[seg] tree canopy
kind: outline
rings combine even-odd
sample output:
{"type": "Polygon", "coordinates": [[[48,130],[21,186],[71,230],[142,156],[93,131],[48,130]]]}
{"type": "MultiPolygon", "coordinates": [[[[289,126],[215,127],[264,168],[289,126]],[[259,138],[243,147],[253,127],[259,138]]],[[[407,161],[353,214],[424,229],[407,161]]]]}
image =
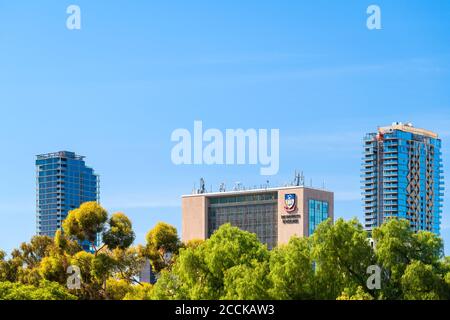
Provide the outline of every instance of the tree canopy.
{"type": "Polygon", "coordinates": [[[371,242],[368,234],[357,220],[344,221],[340,219],[333,223],[326,221],[320,224],[312,236],[307,238],[292,237],[288,243],[270,250],[260,242],[256,234],[243,231],[229,224],[222,225],[208,240],[194,240],[187,243],[181,243],[175,227],[161,222],[148,232],[145,245],[132,245],[135,237],[131,221],[124,213],[116,213],[108,217],[106,210],[96,203],[87,203],[69,214],[62,232],[57,232],[54,238],[35,236],[27,243],[23,243],[8,256],[0,249],[0,299],[108,299],[123,300],[176,299],[205,299],[260,300],[265,299],[302,300],[316,299],[335,300],[380,300],[385,299],[426,300],[450,299],[450,257],[443,257],[443,241],[432,232],[412,232],[407,221],[393,219],[372,231],[371,242]],[[138,276],[147,260],[151,263],[153,270],[157,275],[157,284],[140,283],[138,276]],[[102,235],[104,245],[91,252],[83,252],[79,243],[84,240],[95,241],[98,232],[102,235]],[[69,276],[80,281],[78,287],[68,287],[69,276]],[[369,286],[371,277],[377,277],[379,286],[369,286]],[[68,273],[68,269],[79,271],[79,275],[68,273]]]}

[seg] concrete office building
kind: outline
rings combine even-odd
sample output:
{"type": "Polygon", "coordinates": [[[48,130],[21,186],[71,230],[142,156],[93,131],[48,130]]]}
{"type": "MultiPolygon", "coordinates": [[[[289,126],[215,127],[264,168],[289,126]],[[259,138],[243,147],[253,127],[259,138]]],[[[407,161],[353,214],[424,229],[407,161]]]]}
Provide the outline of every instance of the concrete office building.
{"type": "Polygon", "coordinates": [[[290,186],[292,187],[271,188],[211,193],[201,193],[182,196],[182,240],[187,241],[195,239],[208,239],[222,224],[229,223],[242,229],[256,234],[262,243],[267,244],[269,248],[273,248],[279,244],[286,244],[292,236],[306,237],[312,235],[319,223],[329,218],[334,219],[334,193],[326,191],[302,186],[290,186]]]}

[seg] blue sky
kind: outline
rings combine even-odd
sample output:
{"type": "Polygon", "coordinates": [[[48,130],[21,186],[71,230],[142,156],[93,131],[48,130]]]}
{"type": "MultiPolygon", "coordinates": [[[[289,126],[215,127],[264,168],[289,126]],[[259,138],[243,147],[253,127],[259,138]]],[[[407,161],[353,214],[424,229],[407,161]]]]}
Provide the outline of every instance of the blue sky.
{"type": "MultiPolygon", "coordinates": [[[[180,195],[190,193],[200,177],[204,177],[208,188],[216,188],[223,180],[229,187],[239,180],[247,186],[262,184],[268,179],[259,175],[259,166],[176,166],[172,164],[170,134],[177,128],[193,129],[194,120],[202,120],[205,128],[249,128],[280,129],[280,172],[269,179],[271,186],[291,181],[295,169],[304,171],[307,181],[335,192],[337,217],[363,219],[360,197],[360,168],[363,134],[394,121],[407,121],[438,132],[443,140],[444,169],[449,168],[450,120],[450,2],[445,0],[349,1],[197,1],[87,1],[87,0],[0,1],[0,247],[8,251],[29,239],[35,233],[35,154],[69,149],[87,157],[87,163],[101,175],[101,202],[110,212],[123,211],[132,218],[139,242],[143,242],[145,233],[159,220],[181,226],[180,195]],[[366,27],[366,7],[375,3],[381,7],[383,30],[369,31],[366,27]],[[66,9],[72,3],[81,7],[82,30],[70,32],[66,27],[66,9]]],[[[450,244],[449,191],[446,191],[442,227],[448,255],[450,244]]]]}

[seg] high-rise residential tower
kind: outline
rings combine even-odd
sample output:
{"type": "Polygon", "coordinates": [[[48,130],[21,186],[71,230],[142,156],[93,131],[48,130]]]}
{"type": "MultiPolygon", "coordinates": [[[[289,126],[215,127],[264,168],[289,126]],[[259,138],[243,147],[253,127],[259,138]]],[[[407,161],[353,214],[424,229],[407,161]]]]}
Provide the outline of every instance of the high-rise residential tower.
{"type": "Polygon", "coordinates": [[[363,202],[365,214],[365,228],[369,231],[380,225],[389,218],[395,218],[406,219],[410,221],[411,228],[415,231],[423,230],[432,232],[439,235],[441,218],[444,186],[441,153],[441,141],[436,133],[427,130],[416,128],[411,124],[395,123],[390,126],[379,128],[377,133],[368,133],[364,139],[364,152],[362,174],[363,202]]]}
{"type": "Polygon", "coordinates": [[[92,201],[99,201],[99,179],[92,168],[87,167],[83,157],[67,151],[60,151],[60,152],[38,155],[36,161],[36,175],[37,183],[36,196],[37,234],[53,237],[57,230],[61,229],[63,221],[70,210],[78,208],[82,203],[92,201]]]}

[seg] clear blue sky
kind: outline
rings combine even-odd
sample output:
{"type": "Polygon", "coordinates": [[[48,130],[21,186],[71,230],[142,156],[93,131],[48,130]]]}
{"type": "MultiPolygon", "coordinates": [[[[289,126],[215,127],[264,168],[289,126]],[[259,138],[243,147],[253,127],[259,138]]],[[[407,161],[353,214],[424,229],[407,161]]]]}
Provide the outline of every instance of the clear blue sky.
{"type": "MultiPolygon", "coordinates": [[[[0,248],[10,251],[35,233],[35,154],[69,149],[87,157],[87,163],[101,175],[101,202],[111,212],[122,210],[133,219],[138,242],[143,242],[145,233],[159,220],[181,226],[180,196],[190,192],[201,176],[205,177],[208,189],[224,181],[230,186],[237,181],[252,185],[264,183],[266,178],[259,175],[259,166],[174,166],[170,158],[172,130],[179,128],[192,129],[194,120],[202,120],[206,128],[280,128],[281,144],[280,173],[268,179],[273,186],[291,180],[295,169],[303,170],[309,182],[336,191],[336,217],[363,219],[360,197],[360,168],[363,134],[394,121],[411,121],[417,126],[435,130],[442,137],[445,170],[450,169],[450,2],[446,0],[426,0],[367,1],[363,0],[255,1],[104,1],[0,0],[0,248]],[[375,3],[381,7],[383,31],[369,31],[366,27],[366,8],[375,3]],[[66,7],[74,3],[81,7],[82,31],[69,31],[66,27],[66,7]]],[[[446,190],[442,229],[448,253],[450,224],[449,194],[446,190]]]]}

